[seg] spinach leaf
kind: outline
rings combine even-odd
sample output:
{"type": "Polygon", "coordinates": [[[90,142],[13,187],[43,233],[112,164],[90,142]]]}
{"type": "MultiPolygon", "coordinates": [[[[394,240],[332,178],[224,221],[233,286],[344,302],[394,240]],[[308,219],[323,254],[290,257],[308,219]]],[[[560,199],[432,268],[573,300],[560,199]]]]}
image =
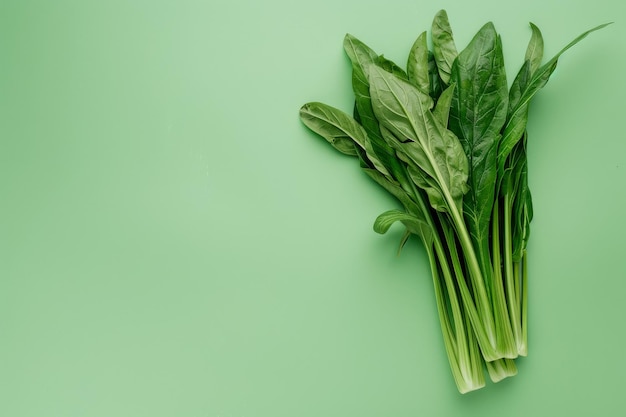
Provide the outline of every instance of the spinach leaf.
{"type": "Polygon", "coordinates": [[[511,181],[509,185],[511,191],[504,196],[504,198],[511,198],[511,225],[512,245],[511,249],[513,262],[520,262],[522,257],[523,252],[526,248],[530,232],[530,223],[532,219],[532,204],[530,191],[528,185],[526,146],[526,133],[512,151],[509,159],[511,166],[511,181]]]}
{"type": "MultiPolygon", "coordinates": [[[[467,159],[457,138],[437,121],[430,110],[433,104],[431,98],[412,85],[374,66],[369,66],[368,75],[371,85],[371,93],[374,112],[381,124],[399,139],[396,150],[402,153],[437,183],[444,206],[456,211],[461,205],[463,195],[467,190],[467,159]]],[[[431,201],[433,207],[442,208],[442,201],[431,201]]]]}
{"type": "Polygon", "coordinates": [[[482,27],[469,44],[458,56],[452,68],[451,81],[457,85],[452,98],[449,121],[450,129],[458,136],[469,161],[469,190],[464,199],[464,212],[469,231],[478,250],[483,273],[490,277],[491,263],[489,253],[489,237],[491,214],[495,196],[497,143],[506,118],[508,99],[508,91],[501,42],[492,23],[488,23],[482,27]]]}
{"type": "Polygon", "coordinates": [[[448,126],[449,115],[455,88],[457,84],[452,84],[442,92],[437,102],[433,111],[433,114],[441,124],[443,126],[448,126]]]}
{"type": "Polygon", "coordinates": [[[300,117],[303,123],[311,130],[324,138],[336,149],[345,154],[352,156],[358,156],[357,151],[355,147],[355,143],[362,144],[367,141],[367,136],[364,129],[356,121],[346,114],[339,110],[325,104],[316,102],[312,102],[304,105],[300,110],[300,117]]]}
{"type": "Polygon", "coordinates": [[[428,59],[429,53],[427,45],[427,36],[426,32],[422,32],[413,45],[410,51],[407,66],[408,80],[424,93],[428,94],[430,90],[429,68],[428,66],[429,62],[428,59]]]}
{"type": "Polygon", "coordinates": [[[440,10],[435,16],[432,25],[431,32],[433,44],[433,52],[440,77],[444,84],[449,84],[451,75],[451,70],[454,61],[458,55],[447,14],[445,10],[440,10]]]}
{"type": "Polygon", "coordinates": [[[515,145],[520,139],[526,127],[528,106],[530,101],[534,96],[548,81],[551,75],[555,71],[560,56],[591,33],[609,25],[611,23],[606,23],[593,28],[583,33],[577,37],[567,45],[545,64],[537,69],[532,75],[526,86],[521,91],[520,97],[515,107],[509,110],[506,126],[504,127],[502,140],[498,152],[498,166],[503,167],[507,157],[515,145]]]}
{"type": "Polygon", "coordinates": [[[530,72],[535,73],[539,68],[541,64],[543,57],[544,43],[543,38],[541,32],[537,26],[531,22],[530,25],[532,33],[531,38],[526,50],[525,61],[530,61],[530,72]]]}
{"type": "Polygon", "coordinates": [[[432,98],[436,100],[441,94],[445,86],[439,74],[437,66],[434,55],[430,50],[428,56],[428,65],[429,87],[429,93],[432,98]]]}
{"type": "Polygon", "coordinates": [[[395,151],[385,142],[380,131],[379,123],[373,111],[370,93],[370,85],[365,73],[365,68],[374,65],[385,68],[403,77],[403,71],[390,61],[378,56],[373,50],[352,35],[347,34],[344,39],[344,49],[352,64],[352,84],[355,97],[355,107],[354,112],[365,131],[369,140],[372,152],[385,168],[382,172],[389,175],[399,182],[401,186],[406,192],[410,192],[412,188],[407,176],[405,169],[397,159],[395,151]]]}
{"type": "Polygon", "coordinates": [[[373,50],[352,35],[346,34],[343,45],[346,53],[350,59],[352,64],[352,85],[355,96],[357,110],[359,115],[360,121],[366,132],[372,140],[381,139],[377,121],[373,113],[369,89],[369,83],[364,72],[364,67],[374,64],[378,56],[373,50]]]}
{"type": "Polygon", "coordinates": [[[355,144],[365,151],[368,159],[378,171],[388,176],[390,175],[385,166],[379,159],[363,127],[354,119],[342,111],[326,104],[315,102],[304,104],[300,111],[300,116],[303,123],[313,131],[323,137],[339,151],[346,154],[356,156],[355,144]]]}

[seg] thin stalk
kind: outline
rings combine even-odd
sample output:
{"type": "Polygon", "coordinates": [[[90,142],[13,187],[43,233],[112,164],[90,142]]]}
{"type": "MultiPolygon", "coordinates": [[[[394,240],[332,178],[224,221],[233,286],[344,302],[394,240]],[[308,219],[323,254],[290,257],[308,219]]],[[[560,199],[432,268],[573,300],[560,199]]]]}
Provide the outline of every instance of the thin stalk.
{"type": "Polygon", "coordinates": [[[503,197],[503,225],[504,265],[504,272],[505,276],[507,301],[517,352],[521,350],[522,338],[520,300],[518,293],[519,285],[519,281],[515,278],[513,264],[513,252],[511,223],[512,215],[512,198],[508,190],[503,197]]]}
{"type": "Polygon", "coordinates": [[[517,261],[513,261],[513,272],[515,287],[515,296],[517,301],[516,308],[520,315],[520,329],[521,327],[521,300],[522,302],[521,295],[521,262],[517,261]]]}
{"type": "Polygon", "coordinates": [[[485,360],[495,360],[501,357],[491,344],[488,338],[475,306],[470,289],[466,281],[461,264],[460,257],[456,247],[456,238],[452,227],[444,216],[440,214],[441,225],[451,258],[457,260],[453,264],[455,268],[455,272],[457,287],[460,293],[464,308],[465,313],[469,319],[485,360]]]}
{"type": "Polygon", "coordinates": [[[528,282],[527,271],[527,253],[525,248],[522,253],[522,259],[521,266],[522,270],[521,293],[522,293],[521,300],[521,308],[522,338],[522,342],[520,350],[520,355],[527,356],[528,352],[528,310],[528,301],[527,303],[528,295],[528,287],[527,280],[528,282]]]}
{"type": "MultiPolygon", "coordinates": [[[[472,374],[475,375],[478,386],[479,387],[485,386],[485,380],[484,375],[483,364],[486,363],[481,353],[480,347],[477,339],[473,331],[468,331],[468,337],[469,351],[472,374]]],[[[465,315],[466,325],[467,329],[471,327],[471,323],[468,315],[465,315]]]]}
{"type": "MultiPolygon", "coordinates": [[[[445,252],[440,252],[438,257],[443,274],[451,310],[453,314],[456,332],[457,352],[460,368],[463,373],[466,385],[466,392],[478,389],[485,385],[483,370],[483,365],[484,360],[480,352],[468,315],[463,313],[458,300],[457,287],[451,273],[448,261],[451,261],[456,281],[465,280],[463,270],[456,251],[456,240],[447,239],[448,235],[453,237],[453,233],[449,233],[446,237],[449,259],[445,252]]],[[[449,228],[448,226],[442,225],[442,228],[449,228]]],[[[435,240],[440,243],[438,236],[435,240]]]]}
{"type": "MultiPolygon", "coordinates": [[[[490,308],[487,316],[491,320],[486,323],[491,323],[490,327],[486,326],[479,313],[473,297],[468,288],[464,278],[460,280],[457,275],[456,280],[460,291],[462,303],[469,316],[484,358],[487,360],[495,360],[501,358],[495,348],[495,344],[489,336],[489,334],[493,334],[493,323],[490,308]]],[[[446,251],[441,241],[437,232],[439,229],[432,216],[430,206],[426,204],[423,196],[417,189],[412,181],[407,181],[403,186],[407,192],[418,206],[424,215],[426,221],[433,232],[433,243],[435,251],[440,258],[445,259],[446,255],[446,251]]],[[[450,232],[451,237],[451,241],[454,241],[448,219],[440,213],[438,217],[443,230],[450,232]]],[[[474,252],[468,235],[466,242],[469,242],[472,254],[474,252]]],[[[480,276],[480,270],[478,269],[479,278],[480,276]]],[[[456,252],[456,246],[453,246],[456,252]]],[[[482,283],[482,279],[478,280],[482,283]]]]}
{"type": "Polygon", "coordinates": [[[448,262],[444,253],[438,253],[437,259],[441,268],[450,307],[454,322],[454,331],[455,335],[457,356],[459,360],[461,370],[464,380],[469,381],[473,379],[472,373],[469,367],[470,360],[467,345],[467,329],[464,324],[462,312],[459,302],[448,262]]]}
{"type": "MultiPolygon", "coordinates": [[[[470,330],[467,334],[467,340],[469,348],[469,362],[472,374],[475,376],[477,383],[481,387],[485,385],[483,369],[483,365],[485,361],[481,353],[479,344],[471,324],[470,318],[468,314],[462,314],[465,321],[465,328],[470,329],[470,330]]],[[[449,249],[449,253],[451,257],[455,274],[458,280],[465,282],[465,275],[456,248],[455,240],[448,240],[449,249]]]]}
{"type": "MultiPolygon", "coordinates": [[[[424,216],[431,227],[433,239],[431,243],[424,242],[430,262],[437,307],[445,348],[455,383],[460,393],[465,393],[481,388],[485,385],[484,376],[482,372],[482,362],[476,365],[477,359],[481,361],[482,357],[476,358],[476,354],[471,355],[473,333],[465,322],[454,281],[443,245],[438,234],[438,228],[429,210],[425,210],[424,216]],[[453,325],[451,322],[449,311],[451,312],[453,325]]],[[[413,188],[413,200],[424,209],[425,204],[421,194],[413,188]]]]}
{"type": "Polygon", "coordinates": [[[446,303],[439,273],[439,266],[432,247],[425,245],[430,262],[431,271],[432,275],[438,313],[444,344],[452,374],[458,390],[462,393],[467,392],[466,379],[461,369],[457,352],[458,346],[456,342],[454,332],[451,325],[449,315],[446,307],[446,303]]]}
{"type": "MultiPolygon", "coordinates": [[[[497,332],[495,329],[493,313],[491,308],[491,304],[488,297],[482,272],[470,237],[462,215],[456,208],[451,196],[447,195],[449,212],[459,239],[467,265],[470,278],[473,287],[476,294],[476,306],[479,312],[482,324],[484,328],[491,347],[497,352],[497,332]]],[[[475,327],[479,323],[473,323],[475,327]]]]}
{"type": "MultiPolygon", "coordinates": [[[[509,316],[510,303],[507,308],[507,301],[505,296],[504,285],[502,278],[502,262],[500,250],[500,210],[497,198],[494,202],[491,221],[491,233],[493,264],[493,287],[492,291],[493,297],[493,311],[496,322],[496,329],[498,332],[498,350],[504,358],[514,359],[518,356],[517,351],[518,349],[513,329],[511,327],[511,319],[513,315],[509,316]]],[[[509,288],[507,281],[507,290],[509,288]]]]}

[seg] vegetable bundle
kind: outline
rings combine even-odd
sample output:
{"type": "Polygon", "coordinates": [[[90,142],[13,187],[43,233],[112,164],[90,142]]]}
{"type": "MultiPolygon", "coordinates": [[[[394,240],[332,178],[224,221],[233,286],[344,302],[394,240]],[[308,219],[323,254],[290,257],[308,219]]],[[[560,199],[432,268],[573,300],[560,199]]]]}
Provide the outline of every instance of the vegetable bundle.
{"type": "Polygon", "coordinates": [[[443,339],[455,383],[462,394],[485,386],[484,368],[494,383],[516,374],[515,357],[527,355],[527,245],[533,212],[527,172],[527,120],[530,100],[547,82],[561,54],[592,32],[607,25],[602,25],[583,33],[542,66],[543,40],[540,30],[531,23],[531,37],[522,66],[509,89],[506,77],[501,40],[491,22],[484,25],[463,51],[457,52],[446,11],[442,10],[434,17],[429,44],[426,32],[421,33],[410,50],[406,70],[375,52],[352,35],[345,35],[344,48],[352,64],[352,85],[355,96],[353,117],[324,103],[306,103],[299,112],[303,123],[342,153],[357,157],[364,172],[397,199],[404,209],[384,212],[374,222],[374,231],[384,233],[396,222],[401,222],[406,229],[400,243],[400,249],[412,235],[420,237],[429,258],[443,339]]]}

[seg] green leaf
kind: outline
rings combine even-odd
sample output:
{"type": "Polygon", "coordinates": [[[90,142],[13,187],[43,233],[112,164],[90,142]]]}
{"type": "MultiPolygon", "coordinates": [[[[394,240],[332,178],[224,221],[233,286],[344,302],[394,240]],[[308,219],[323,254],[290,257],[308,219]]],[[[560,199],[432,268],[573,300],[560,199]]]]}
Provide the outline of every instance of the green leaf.
{"type": "Polygon", "coordinates": [[[513,82],[509,91],[509,109],[507,113],[509,116],[517,106],[526,87],[531,77],[531,64],[530,60],[526,60],[520,69],[513,82]]]}
{"type": "Polygon", "coordinates": [[[497,174],[496,165],[497,145],[501,129],[505,122],[508,105],[508,89],[501,42],[491,22],[482,27],[469,44],[458,56],[453,66],[451,80],[456,86],[452,100],[449,121],[450,128],[458,137],[469,160],[469,192],[465,195],[463,203],[464,211],[469,231],[479,252],[483,274],[487,274],[490,267],[489,252],[489,238],[491,214],[495,196],[497,174]]]}
{"type": "Polygon", "coordinates": [[[511,171],[511,176],[513,179],[510,184],[511,192],[513,196],[511,225],[512,227],[512,259],[515,263],[521,261],[524,250],[525,251],[530,233],[530,223],[532,219],[532,201],[530,191],[528,185],[528,179],[526,149],[526,133],[521,141],[519,141],[512,151],[507,162],[512,166],[511,171]]]}
{"type": "Polygon", "coordinates": [[[407,66],[408,80],[424,93],[428,94],[430,90],[430,85],[428,59],[429,53],[427,45],[427,36],[426,32],[422,32],[413,45],[410,51],[407,66]]]}
{"type": "Polygon", "coordinates": [[[385,234],[393,224],[399,221],[403,224],[410,233],[418,235],[427,242],[431,239],[430,235],[431,231],[430,226],[422,219],[412,214],[398,210],[389,210],[379,215],[374,222],[374,231],[380,234],[385,234]]]}
{"type": "Polygon", "coordinates": [[[352,64],[352,84],[356,102],[356,106],[362,125],[372,141],[376,141],[376,139],[381,139],[378,124],[372,109],[369,88],[369,83],[364,72],[364,68],[375,63],[378,56],[373,50],[352,35],[347,34],[344,39],[343,47],[352,64]]]}
{"type": "Polygon", "coordinates": [[[367,142],[367,137],[365,131],[356,121],[346,114],[339,110],[325,104],[316,102],[312,102],[304,105],[300,110],[300,117],[303,123],[311,130],[324,138],[334,147],[339,151],[350,156],[356,156],[357,152],[355,148],[355,143],[360,144],[367,142]]]}
{"type": "MultiPolygon", "coordinates": [[[[379,159],[373,148],[363,127],[352,117],[340,110],[328,105],[316,102],[306,104],[301,108],[300,113],[301,119],[309,128],[323,137],[339,150],[342,151],[348,146],[346,142],[351,140],[366,152],[367,158],[371,161],[375,168],[385,175],[390,175],[384,165],[379,159]]],[[[353,147],[349,151],[354,153],[343,152],[351,155],[358,155],[353,147]]]]}
{"type": "Polygon", "coordinates": [[[379,55],[374,61],[378,66],[386,71],[395,75],[404,80],[408,80],[409,78],[406,72],[399,66],[392,61],[386,58],[383,55],[379,55]]]}
{"type": "MultiPolygon", "coordinates": [[[[455,204],[454,210],[461,208],[463,195],[467,190],[466,186],[468,165],[460,143],[454,134],[441,125],[431,112],[432,98],[412,85],[374,66],[369,66],[368,76],[371,84],[371,94],[374,111],[381,125],[390,131],[397,140],[394,144],[397,151],[407,156],[409,160],[433,179],[444,197],[447,205],[455,204]]],[[[432,207],[440,207],[440,204],[431,202],[432,207]]]]}
{"type": "MultiPolygon", "coordinates": [[[[543,56],[544,43],[541,32],[537,26],[530,22],[532,32],[530,40],[526,50],[525,61],[515,78],[511,86],[509,93],[509,109],[507,114],[511,116],[519,104],[522,95],[526,89],[533,74],[539,69],[543,56]]],[[[528,105],[525,109],[517,113],[515,117],[517,124],[521,122],[520,127],[526,125],[525,121],[528,116],[528,105]]],[[[498,163],[499,177],[503,177],[504,164],[498,163]]],[[[512,141],[504,144],[502,148],[512,145],[512,141]]]]}
{"type": "Polygon", "coordinates": [[[439,74],[435,58],[433,53],[429,51],[428,56],[428,64],[429,86],[429,93],[432,98],[436,100],[441,94],[445,86],[439,74]]]}
{"type": "Polygon", "coordinates": [[[510,115],[518,105],[522,95],[527,87],[532,75],[536,72],[540,65],[543,58],[543,38],[538,27],[531,23],[532,35],[526,50],[525,61],[513,82],[509,94],[509,109],[508,114],[510,115]]]}
{"type": "Polygon", "coordinates": [[[395,151],[388,146],[382,137],[378,121],[375,116],[372,108],[369,82],[365,74],[364,68],[372,65],[385,66],[392,70],[398,66],[390,61],[380,57],[370,48],[352,35],[347,34],[344,39],[344,49],[352,64],[352,84],[355,97],[355,113],[366,132],[372,153],[376,155],[376,158],[385,169],[381,170],[385,175],[389,174],[401,183],[404,189],[408,189],[406,175],[395,155],[395,151]]]}
{"type": "Polygon", "coordinates": [[[538,27],[531,22],[530,25],[532,32],[531,38],[528,45],[525,57],[525,61],[530,61],[530,70],[531,74],[536,72],[540,66],[543,58],[544,43],[543,38],[541,32],[538,27]]]}
{"type": "Polygon", "coordinates": [[[436,15],[433,21],[431,30],[433,45],[433,52],[441,80],[447,85],[450,81],[451,69],[454,61],[458,55],[447,14],[445,10],[441,10],[436,15]]]}
{"type": "Polygon", "coordinates": [[[449,114],[456,84],[452,84],[442,92],[437,102],[433,111],[433,114],[441,124],[443,126],[448,126],[449,114]]]}
{"type": "Polygon", "coordinates": [[[526,86],[521,92],[520,97],[516,106],[509,110],[509,114],[507,118],[507,123],[504,128],[502,140],[499,146],[497,159],[500,172],[503,168],[507,157],[515,145],[520,139],[526,128],[528,107],[530,101],[539,90],[545,86],[556,67],[560,56],[569,49],[593,32],[602,29],[611,23],[606,23],[593,28],[583,33],[577,37],[567,45],[545,64],[536,70],[532,75],[526,86]]]}
{"type": "MultiPolygon", "coordinates": [[[[415,165],[408,165],[408,172],[409,176],[414,183],[417,186],[425,191],[431,207],[440,212],[448,212],[448,207],[445,196],[435,180],[415,165]]],[[[406,162],[410,164],[412,159],[411,157],[405,158],[406,162]]],[[[415,149],[413,146],[409,149],[415,149]]]]}

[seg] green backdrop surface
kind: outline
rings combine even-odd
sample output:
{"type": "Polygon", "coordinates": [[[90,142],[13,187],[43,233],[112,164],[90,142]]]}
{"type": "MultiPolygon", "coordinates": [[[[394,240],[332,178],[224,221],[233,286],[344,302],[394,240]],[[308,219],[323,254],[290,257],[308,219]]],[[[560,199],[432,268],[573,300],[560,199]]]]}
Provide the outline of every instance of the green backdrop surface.
{"type": "Polygon", "coordinates": [[[0,1],[0,417],[203,417],[610,416],[624,409],[626,274],[626,175],[623,101],[626,96],[626,3],[620,0],[427,2],[420,0],[221,1],[47,1],[0,1]],[[393,60],[403,63],[414,40],[441,7],[447,9],[459,48],[485,23],[491,19],[502,36],[509,80],[521,65],[532,21],[543,30],[548,57],[584,30],[609,20],[617,23],[589,37],[565,55],[547,87],[536,97],[529,118],[529,168],[535,208],[529,251],[529,356],[518,362],[519,376],[463,396],[456,391],[443,349],[427,260],[421,246],[413,241],[397,256],[400,228],[383,237],[371,231],[374,218],[397,205],[360,172],[354,160],[343,157],[303,127],[297,109],[307,101],[320,101],[351,110],[350,67],[341,47],[344,34],[350,32],[393,60]]]}

